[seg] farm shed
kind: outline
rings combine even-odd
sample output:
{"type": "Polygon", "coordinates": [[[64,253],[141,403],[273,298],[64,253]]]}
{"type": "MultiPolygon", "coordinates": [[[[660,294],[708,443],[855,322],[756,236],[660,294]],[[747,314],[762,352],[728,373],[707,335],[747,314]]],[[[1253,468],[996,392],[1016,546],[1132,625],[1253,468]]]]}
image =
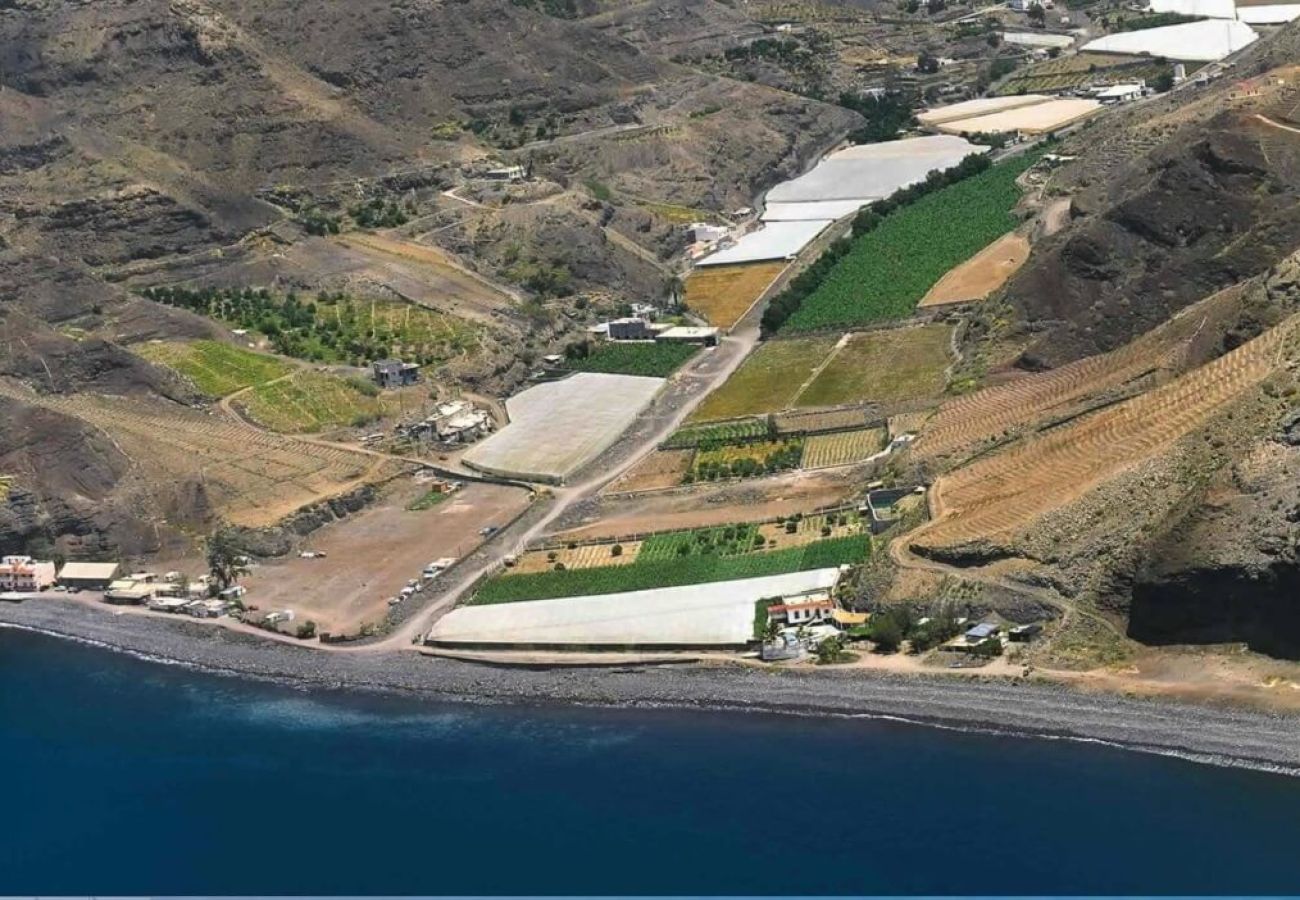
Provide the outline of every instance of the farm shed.
{"type": "Polygon", "coordinates": [[[581,372],[557,381],[538,384],[506,400],[510,424],[471,449],[462,460],[471,467],[492,474],[539,482],[560,483],[611,445],[651,402],[665,381],[659,378],[581,372]]]}
{"type": "Polygon", "coordinates": [[[1074,123],[1097,113],[1101,108],[1101,104],[1095,100],[1074,98],[1061,98],[1042,103],[1019,107],[976,117],[941,123],[936,127],[942,131],[957,134],[1000,133],[1045,134],[1074,123]]]}
{"type": "Polygon", "coordinates": [[[699,260],[696,265],[700,267],[792,258],[811,242],[831,223],[827,220],[772,222],[743,236],[732,246],[699,260]]]}
{"type": "Polygon", "coordinates": [[[113,562],[70,562],[65,564],[59,572],[57,580],[60,585],[71,589],[86,590],[105,590],[116,578],[120,568],[120,564],[113,562]]]}
{"type": "Polygon", "coordinates": [[[1248,46],[1258,40],[1258,34],[1246,24],[1235,20],[1208,19],[1201,21],[1109,35],[1091,42],[1082,48],[1086,52],[1146,55],[1180,61],[1217,61],[1248,46]]]}
{"type": "Polygon", "coordinates": [[[841,575],[837,567],[774,576],[610,594],[458,608],[437,622],[426,639],[429,644],[466,647],[712,648],[743,647],[753,639],[755,603],[762,598],[790,598],[831,591],[841,575]]]}

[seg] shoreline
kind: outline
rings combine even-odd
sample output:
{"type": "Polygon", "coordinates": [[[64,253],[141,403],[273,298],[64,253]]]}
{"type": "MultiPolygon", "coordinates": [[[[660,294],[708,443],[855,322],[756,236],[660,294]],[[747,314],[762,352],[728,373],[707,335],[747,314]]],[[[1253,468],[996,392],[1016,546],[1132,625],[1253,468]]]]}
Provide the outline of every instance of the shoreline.
{"type": "Polygon", "coordinates": [[[720,665],[641,666],[632,664],[600,670],[546,667],[514,668],[430,657],[408,650],[331,655],[182,620],[125,616],[67,601],[45,600],[0,606],[0,627],[75,641],[162,664],[177,665],[217,675],[287,685],[301,690],[346,691],[398,695],[448,703],[744,712],[803,717],[875,719],[964,732],[1093,743],[1198,762],[1300,776],[1300,717],[1247,709],[1088,693],[1051,683],[836,671],[769,671],[720,665]]]}

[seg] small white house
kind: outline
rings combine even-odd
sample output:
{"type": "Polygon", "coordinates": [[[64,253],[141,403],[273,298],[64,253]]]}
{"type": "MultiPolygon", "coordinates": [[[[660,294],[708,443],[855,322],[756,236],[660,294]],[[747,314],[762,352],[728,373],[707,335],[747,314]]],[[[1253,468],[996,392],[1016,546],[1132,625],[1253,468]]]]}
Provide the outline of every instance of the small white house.
{"type": "Polygon", "coordinates": [[[56,567],[54,562],[36,560],[29,556],[14,556],[0,558],[0,591],[25,593],[41,591],[53,585],[56,579],[56,567]]]}
{"type": "Polygon", "coordinates": [[[1094,98],[1103,104],[1111,105],[1135,100],[1141,98],[1145,91],[1145,85],[1141,83],[1128,83],[1114,85],[1097,91],[1094,98]]]}

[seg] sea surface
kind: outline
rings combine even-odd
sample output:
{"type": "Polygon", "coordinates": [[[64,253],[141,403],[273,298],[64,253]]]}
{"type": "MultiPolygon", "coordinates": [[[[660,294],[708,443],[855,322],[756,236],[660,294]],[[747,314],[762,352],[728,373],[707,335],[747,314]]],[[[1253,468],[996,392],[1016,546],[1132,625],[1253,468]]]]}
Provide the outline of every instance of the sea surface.
{"type": "Polygon", "coordinates": [[[874,720],[821,720],[723,713],[451,706],[339,693],[311,693],[203,674],[45,637],[0,630],[0,894],[519,893],[1292,893],[1300,889],[1300,779],[1210,766],[1083,743],[962,733],[874,720]]]}

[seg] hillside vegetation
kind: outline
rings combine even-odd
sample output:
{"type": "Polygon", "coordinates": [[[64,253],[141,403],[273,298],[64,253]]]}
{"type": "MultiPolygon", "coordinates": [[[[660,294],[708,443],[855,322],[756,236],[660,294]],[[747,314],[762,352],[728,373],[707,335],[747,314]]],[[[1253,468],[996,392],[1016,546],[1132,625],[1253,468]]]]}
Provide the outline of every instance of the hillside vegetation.
{"type": "Polygon", "coordinates": [[[866,231],[855,225],[856,236],[850,247],[781,326],[783,332],[796,332],[874,323],[909,316],[926,293],[946,272],[1016,226],[1018,220],[1011,214],[1021,195],[1015,180],[1036,161],[1037,154],[1025,154],[958,181],[891,211],[866,231]]]}
{"type": "Polygon", "coordinates": [[[170,368],[189,380],[202,393],[211,398],[221,398],[241,390],[286,376],[294,370],[294,366],[286,361],[227,343],[209,340],[186,342],[162,342],[141,344],[133,348],[134,352],[153,362],[170,368]]]}

